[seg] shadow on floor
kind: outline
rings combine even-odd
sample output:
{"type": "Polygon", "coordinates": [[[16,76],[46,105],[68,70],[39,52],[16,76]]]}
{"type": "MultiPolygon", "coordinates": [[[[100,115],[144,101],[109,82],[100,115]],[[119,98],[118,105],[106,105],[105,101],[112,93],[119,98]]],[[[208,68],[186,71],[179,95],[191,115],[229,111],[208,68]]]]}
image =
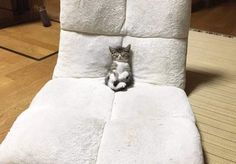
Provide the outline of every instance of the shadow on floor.
{"type": "Polygon", "coordinates": [[[211,82],[220,77],[222,76],[219,74],[208,72],[200,71],[202,70],[187,69],[186,74],[186,85],[185,90],[187,95],[189,96],[195,89],[201,85],[211,82]]]}

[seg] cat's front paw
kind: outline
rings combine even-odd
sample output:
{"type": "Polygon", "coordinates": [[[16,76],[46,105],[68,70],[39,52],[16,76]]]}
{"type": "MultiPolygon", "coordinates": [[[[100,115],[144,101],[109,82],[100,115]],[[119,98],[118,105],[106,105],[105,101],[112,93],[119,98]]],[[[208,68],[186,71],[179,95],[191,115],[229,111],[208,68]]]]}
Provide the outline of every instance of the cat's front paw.
{"type": "Polygon", "coordinates": [[[128,78],[129,74],[126,70],[125,72],[124,72],[119,76],[119,80],[124,80],[128,78]]]}
{"type": "Polygon", "coordinates": [[[126,87],[126,83],[122,82],[121,81],[120,86],[121,88],[125,88],[126,87]]]}
{"type": "Polygon", "coordinates": [[[115,91],[116,90],[124,89],[126,87],[126,83],[125,82],[122,82],[118,83],[119,84],[115,87],[115,91]]]}
{"type": "Polygon", "coordinates": [[[111,74],[110,77],[110,81],[113,82],[117,81],[117,77],[116,74],[111,74]]]}

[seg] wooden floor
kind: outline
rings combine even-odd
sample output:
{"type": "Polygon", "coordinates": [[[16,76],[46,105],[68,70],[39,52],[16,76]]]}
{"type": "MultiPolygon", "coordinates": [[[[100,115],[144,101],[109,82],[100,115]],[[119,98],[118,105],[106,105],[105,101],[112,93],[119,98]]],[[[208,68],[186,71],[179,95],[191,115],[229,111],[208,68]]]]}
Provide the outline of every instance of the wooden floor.
{"type": "Polygon", "coordinates": [[[202,9],[192,13],[191,23],[191,27],[194,28],[209,31],[226,34],[228,35],[232,35],[236,36],[236,0],[224,0],[227,2],[223,2],[213,6],[214,7],[202,9]]]}
{"type": "Polygon", "coordinates": [[[52,22],[52,26],[51,26],[47,28],[44,27],[41,22],[34,22],[30,23],[26,23],[22,25],[19,25],[11,27],[4,28],[0,30],[0,47],[2,47],[18,53],[25,56],[38,60],[44,59],[45,58],[56,53],[57,53],[58,49],[59,33],[58,28],[59,30],[59,24],[54,22],[52,22]],[[50,30],[47,29],[50,28],[50,30]]]}
{"type": "Polygon", "coordinates": [[[2,49],[0,49],[0,144],[3,139],[11,126],[13,122],[19,114],[27,108],[32,99],[39,90],[51,77],[56,61],[57,56],[55,55],[41,61],[38,61],[24,57],[2,49]]]}
{"type": "Polygon", "coordinates": [[[195,32],[190,32],[187,66],[187,87],[186,92],[188,93],[191,104],[196,117],[198,126],[201,134],[207,163],[214,164],[230,164],[236,163],[236,89],[236,38],[229,38],[210,34],[195,32]]]}
{"type": "Polygon", "coordinates": [[[45,0],[47,1],[43,1],[45,2],[45,7],[46,5],[47,12],[51,19],[56,20],[54,21],[59,21],[60,7],[60,0],[45,0]]]}
{"type": "MultiPolygon", "coordinates": [[[[189,43],[187,67],[187,87],[186,91],[188,95],[197,120],[197,124],[201,133],[206,163],[213,164],[231,164],[236,163],[236,100],[235,102],[236,92],[236,39],[224,37],[191,31],[189,39],[189,43]]],[[[3,140],[7,132],[18,115],[27,108],[33,97],[46,82],[50,79],[56,62],[57,56],[55,55],[40,61],[33,60],[2,49],[0,49],[0,135],[0,142],[3,140]]]]}

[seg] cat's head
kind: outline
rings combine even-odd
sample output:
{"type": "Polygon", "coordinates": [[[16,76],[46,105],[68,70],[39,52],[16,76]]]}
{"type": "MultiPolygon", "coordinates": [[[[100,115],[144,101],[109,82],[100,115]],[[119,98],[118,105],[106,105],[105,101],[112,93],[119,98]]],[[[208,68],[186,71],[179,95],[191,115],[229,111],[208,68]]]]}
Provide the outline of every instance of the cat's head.
{"type": "Polygon", "coordinates": [[[131,46],[130,44],[126,47],[120,47],[112,48],[114,47],[109,47],[109,49],[111,53],[112,58],[114,61],[127,62],[129,61],[130,57],[130,50],[131,46]]]}

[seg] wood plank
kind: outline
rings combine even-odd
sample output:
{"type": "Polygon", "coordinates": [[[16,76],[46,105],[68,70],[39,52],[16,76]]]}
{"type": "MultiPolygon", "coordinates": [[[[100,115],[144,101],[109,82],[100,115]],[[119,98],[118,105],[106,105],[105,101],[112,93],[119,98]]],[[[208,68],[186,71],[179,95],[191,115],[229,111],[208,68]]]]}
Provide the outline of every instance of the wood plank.
{"type": "Polygon", "coordinates": [[[188,89],[191,106],[196,117],[198,127],[202,138],[206,162],[212,164],[223,164],[236,163],[236,103],[235,99],[236,95],[236,60],[235,56],[236,48],[236,38],[231,38],[208,34],[204,32],[200,32],[190,31],[189,41],[187,66],[188,74],[187,91],[188,89]]]}
{"type": "Polygon", "coordinates": [[[236,142],[235,142],[228,140],[222,138],[215,135],[214,135],[204,132],[201,133],[202,141],[205,142],[216,145],[216,146],[229,150],[233,152],[236,152],[236,142]]]}
{"type": "Polygon", "coordinates": [[[30,23],[6,28],[2,30],[0,30],[0,47],[8,49],[18,53],[22,55],[28,56],[32,58],[40,60],[48,56],[57,52],[58,51],[59,33],[59,24],[54,22],[53,22],[51,27],[46,27],[48,28],[43,27],[40,22],[36,22],[38,23],[30,23]]]}
{"type": "Polygon", "coordinates": [[[205,116],[212,119],[220,121],[220,122],[228,124],[234,126],[236,125],[236,120],[235,116],[230,117],[232,116],[225,114],[223,113],[225,112],[219,113],[216,111],[209,110],[208,108],[201,108],[197,106],[193,105],[192,108],[195,114],[197,114],[205,116]]]}
{"type": "Polygon", "coordinates": [[[210,116],[206,116],[202,114],[197,114],[196,112],[195,116],[196,116],[198,122],[206,124],[211,126],[217,128],[230,132],[236,134],[236,126],[234,125],[228,124],[214,118],[215,119],[208,117],[210,116]]]}
{"type": "Polygon", "coordinates": [[[0,65],[4,65],[4,69],[1,69],[0,74],[0,121],[0,142],[3,140],[13,123],[19,114],[25,110],[29,105],[35,95],[46,82],[51,78],[52,74],[56,61],[57,56],[53,56],[42,61],[37,61],[20,56],[8,51],[0,49],[0,58],[4,60],[0,60],[0,65]]]}
{"type": "Polygon", "coordinates": [[[227,102],[224,102],[212,99],[212,97],[204,97],[200,95],[195,94],[195,95],[192,94],[190,98],[192,102],[194,100],[196,103],[196,106],[199,106],[197,105],[198,103],[196,102],[201,101],[200,102],[205,104],[206,106],[206,103],[208,108],[214,107],[218,108],[222,108],[222,110],[224,109],[225,111],[234,112],[235,112],[235,105],[228,104],[227,102]]]}
{"type": "Polygon", "coordinates": [[[229,131],[225,131],[223,128],[223,130],[218,128],[219,127],[214,127],[210,125],[199,122],[198,121],[197,125],[200,130],[201,134],[203,133],[207,133],[213,135],[214,135],[220,138],[231,141],[235,143],[236,141],[236,134],[229,131]]]}
{"type": "Polygon", "coordinates": [[[205,163],[208,164],[235,164],[235,162],[227,160],[228,159],[224,159],[218,156],[214,155],[210,153],[207,153],[206,156],[205,160],[206,159],[205,163]]]}
{"type": "Polygon", "coordinates": [[[11,52],[0,48],[0,76],[4,76],[9,73],[20,68],[21,68],[34,62],[35,61],[24,57],[11,52]]]}
{"type": "Polygon", "coordinates": [[[190,102],[194,112],[195,112],[195,108],[202,108],[200,109],[216,113],[217,114],[227,117],[229,117],[235,119],[236,119],[236,111],[232,110],[225,110],[224,108],[220,108],[215,106],[209,105],[205,103],[200,102],[198,99],[196,100],[191,99],[190,102]]]}
{"type": "Polygon", "coordinates": [[[216,145],[208,143],[209,142],[203,142],[203,148],[205,152],[209,153],[222,158],[223,159],[227,160],[231,162],[236,162],[236,152],[233,152],[227,149],[222,148],[216,145]]]}

